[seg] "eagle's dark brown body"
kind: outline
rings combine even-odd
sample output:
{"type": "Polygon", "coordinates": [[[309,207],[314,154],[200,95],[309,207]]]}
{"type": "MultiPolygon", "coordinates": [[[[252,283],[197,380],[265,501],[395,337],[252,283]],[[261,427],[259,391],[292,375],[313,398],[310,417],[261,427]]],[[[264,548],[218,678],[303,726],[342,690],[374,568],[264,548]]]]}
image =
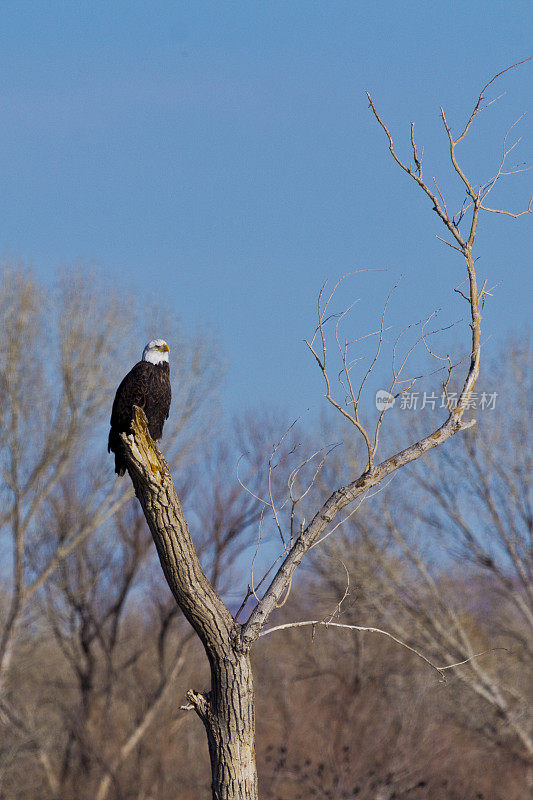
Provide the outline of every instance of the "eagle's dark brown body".
{"type": "Polygon", "coordinates": [[[120,476],[124,475],[126,467],[120,433],[130,433],[134,405],[142,408],[146,416],[151,437],[156,441],[161,438],[165,421],[168,417],[171,400],[171,391],[168,362],[155,364],[142,360],[136,364],[120,383],[114,400],[110,422],[111,426],[108,443],[108,452],[112,451],[115,455],[115,471],[120,476]]]}

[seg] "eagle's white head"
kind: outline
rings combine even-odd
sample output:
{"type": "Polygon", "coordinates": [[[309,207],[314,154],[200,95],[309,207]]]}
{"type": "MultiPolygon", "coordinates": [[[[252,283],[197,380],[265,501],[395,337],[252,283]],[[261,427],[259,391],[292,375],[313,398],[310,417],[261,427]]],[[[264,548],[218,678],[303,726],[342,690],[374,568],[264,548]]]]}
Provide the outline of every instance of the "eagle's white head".
{"type": "Polygon", "coordinates": [[[156,339],[149,342],[144,348],[142,356],[142,360],[156,365],[165,362],[169,362],[169,345],[162,339],[156,339]]]}

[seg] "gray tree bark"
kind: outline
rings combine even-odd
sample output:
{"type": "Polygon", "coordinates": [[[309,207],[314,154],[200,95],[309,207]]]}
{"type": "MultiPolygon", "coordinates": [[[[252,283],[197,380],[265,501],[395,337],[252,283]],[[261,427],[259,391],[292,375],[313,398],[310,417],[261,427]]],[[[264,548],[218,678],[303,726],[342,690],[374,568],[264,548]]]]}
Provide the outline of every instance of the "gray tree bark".
{"type": "Polygon", "coordinates": [[[255,750],[254,696],[252,672],[249,655],[231,648],[226,658],[220,658],[211,664],[211,691],[206,694],[189,692],[188,697],[202,720],[206,729],[211,765],[213,798],[224,800],[247,798],[257,800],[258,796],[255,750]]]}

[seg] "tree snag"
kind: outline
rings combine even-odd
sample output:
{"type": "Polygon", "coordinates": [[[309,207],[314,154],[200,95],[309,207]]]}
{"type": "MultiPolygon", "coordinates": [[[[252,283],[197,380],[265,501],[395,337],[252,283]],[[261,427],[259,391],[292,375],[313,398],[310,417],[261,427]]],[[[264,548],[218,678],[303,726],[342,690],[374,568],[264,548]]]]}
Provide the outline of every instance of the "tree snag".
{"type": "MultiPolygon", "coordinates": [[[[465,138],[482,107],[485,90],[495,81],[496,75],[483,89],[461,134],[454,138],[443,108],[441,118],[448,143],[452,169],[467,197],[458,214],[451,215],[436,181],[434,191],[424,180],[421,154],[418,150],[412,125],[410,137],[412,160],[409,165],[398,156],[390,132],[368,94],[370,109],[387,137],[392,158],[425,193],[451,238],[443,241],[463,257],[468,293],[462,295],[470,308],[470,334],[468,366],[460,384],[457,402],[452,404],[448,396],[448,386],[454,366],[449,358],[436,357],[427,344],[423,326],[420,338],[431,355],[447,364],[447,377],[442,387],[448,400],[445,419],[433,430],[404,449],[380,461],[377,457],[379,433],[385,411],[380,412],[373,430],[364,427],[358,415],[362,389],[379,355],[383,338],[383,317],[376,356],[356,390],[352,385],[351,371],[356,360],[350,359],[336,336],[343,364],[340,381],[347,403],[335,400],[328,371],[326,326],[330,319],[325,313],[336,289],[325,299],[323,286],[319,296],[317,328],[308,345],[316,359],[326,384],[326,399],[351,422],[363,439],[367,453],[367,463],[362,473],[347,484],[336,489],[316,512],[308,524],[303,523],[300,529],[283,536],[271,492],[269,501],[260,501],[272,510],[283,544],[282,562],[265,592],[259,597],[248,618],[242,625],[236,621],[203,572],[166,461],[149,436],[143,412],[137,408],[130,437],[122,434],[128,470],[154,540],[165,576],[176,601],[203,644],[211,668],[211,687],[209,692],[190,691],[187,697],[206,728],[211,762],[213,799],[218,800],[258,800],[254,744],[254,699],[250,652],[272,612],[286,595],[295,570],[309,550],[342,523],[339,519],[340,512],[396,471],[475,423],[462,421],[479,374],[481,350],[481,307],[487,294],[486,283],[479,291],[473,251],[479,216],[483,212],[510,214],[485,206],[486,198],[501,177],[508,173],[504,169],[505,159],[513,147],[506,148],[496,175],[486,184],[475,186],[458,162],[457,146],[465,138]]],[[[390,392],[398,391],[399,376],[405,363],[405,358],[397,371],[394,367],[390,392]]],[[[289,479],[290,496],[295,506],[291,484],[289,479]]],[[[523,213],[531,213],[531,202],[523,213]]]]}
{"type": "Polygon", "coordinates": [[[201,640],[209,661],[211,673],[211,690],[206,694],[192,690],[187,697],[206,728],[211,762],[213,799],[226,800],[237,798],[254,800],[258,797],[255,761],[254,695],[249,649],[242,646],[240,639],[240,628],[202,570],[166,461],[149,435],[144,412],[136,407],[132,436],[121,435],[126,448],[129,473],[152,534],[167,582],[179,606],[201,640]]]}

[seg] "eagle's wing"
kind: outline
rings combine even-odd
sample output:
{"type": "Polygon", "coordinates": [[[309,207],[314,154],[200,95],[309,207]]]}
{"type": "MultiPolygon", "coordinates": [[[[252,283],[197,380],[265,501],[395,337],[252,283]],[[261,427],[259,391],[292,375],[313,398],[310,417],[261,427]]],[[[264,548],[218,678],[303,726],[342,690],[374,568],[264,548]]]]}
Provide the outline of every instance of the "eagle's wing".
{"type": "Polygon", "coordinates": [[[144,409],[149,392],[150,382],[150,374],[146,367],[146,363],[141,361],[136,364],[124,378],[118,387],[113,404],[110,423],[112,428],[120,432],[125,432],[129,431],[131,423],[133,406],[135,405],[144,409]]]}
{"type": "Polygon", "coordinates": [[[139,361],[130,371],[122,381],[117,390],[112,409],[108,442],[108,451],[115,452],[116,470],[117,474],[122,475],[126,468],[121,446],[120,433],[130,433],[134,405],[143,409],[146,415],[150,434],[155,441],[159,440],[162,435],[164,420],[168,417],[171,398],[168,363],[162,367],[153,365],[145,361],[139,361]]]}

